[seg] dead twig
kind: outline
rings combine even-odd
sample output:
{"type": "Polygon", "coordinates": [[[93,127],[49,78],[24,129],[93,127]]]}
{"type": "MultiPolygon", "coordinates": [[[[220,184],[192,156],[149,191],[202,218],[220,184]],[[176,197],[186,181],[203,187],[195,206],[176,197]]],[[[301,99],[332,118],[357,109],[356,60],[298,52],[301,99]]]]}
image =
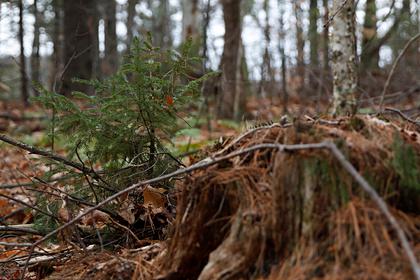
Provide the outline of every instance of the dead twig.
{"type": "Polygon", "coordinates": [[[380,101],[379,106],[379,113],[383,112],[382,108],[383,108],[384,99],[392,78],[399,63],[404,55],[407,51],[411,44],[415,42],[416,40],[420,38],[420,33],[418,33],[418,34],[411,38],[406,44],[396,59],[393,64],[390,72],[386,81],[382,92],[380,101]]]}
{"type": "Polygon", "coordinates": [[[69,160],[57,154],[39,149],[30,145],[20,142],[6,135],[2,134],[0,134],[0,140],[7,143],[25,150],[31,153],[31,154],[35,154],[40,155],[44,157],[49,158],[56,161],[72,167],[84,173],[88,173],[89,174],[93,171],[89,169],[78,163],[69,160]]]}
{"type": "Polygon", "coordinates": [[[33,226],[33,224],[23,224],[21,225],[14,225],[0,226],[0,232],[11,232],[29,234],[37,235],[41,236],[42,234],[36,230],[32,228],[33,226]]]}
{"type": "Polygon", "coordinates": [[[34,245],[31,243],[12,243],[4,242],[0,241],[0,246],[17,247],[30,247],[34,245]]]}
{"type": "Polygon", "coordinates": [[[280,151],[293,151],[309,149],[329,149],[342,166],[359,184],[362,188],[371,198],[381,211],[394,229],[408,258],[414,274],[417,280],[420,280],[420,267],[416,259],[415,255],[405,234],[394,217],[389,210],[386,203],[369,183],[360,175],[352,164],[347,160],[342,152],[338,149],[334,143],[330,142],[322,142],[320,143],[301,144],[289,145],[285,145],[273,143],[260,144],[237,151],[231,153],[227,155],[216,158],[207,158],[187,168],[177,170],[171,173],[137,183],[117,193],[116,193],[80,214],[68,222],[49,233],[39,240],[34,243],[31,249],[23,270],[24,275],[35,247],[47,240],[62,230],[76,223],[83,217],[97,209],[112,201],[118,197],[140,187],[143,187],[142,192],[146,185],[152,184],[184,174],[192,172],[244,154],[249,153],[262,149],[276,149],[280,151]]]}
{"type": "Polygon", "coordinates": [[[401,112],[402,111],[395,108],[387,107],[386,106],[385,111],[388,111],[396,113],[402,117],[404,119],[409,122],[418,126],[420,126],[420,121],[417,121],[409,117],[403,113],[401,112]]]}
{"type": "Polygon", "coordinates": [[[13,121],[18,121],[16,122],[23,121],[40,121],[48,119],[48,117],[46,116],[17,116],[12,114],[6,113],[0,113],[0,118],[13,121]]]}
{"type": "Polygon", "coordinates": [[[24,183],[8,184],[0,185],[0,190],[3,189],[10,189],[24,187],[30,187],[34,186],[38,184],[44,184],[56,182],[63,180],[71,179],[75,175],[64,175],[66,176],[61,176],[57,178],[47,180],[43,180],[43,179],[37,177],[33,177],[34,180],[31,179],[31,182],[24,183]],[[39,181],[40,182],[35,182],[35,181],[39,181]]]}
{"type": "MultiPolygon", "coordinates": [[[[342,10],[348,1],[349,0],[345,0],[337,10],[333,14],[323,26],[324,29],[328,28],[334,19],[342,10]]],[[[357,6],[356,4],[355,6],[357,6]]]]}
{"type": "MultiPolygon", "coordinates": [[[[0,141],[2,141],[30,152],[32,154],[36,154],[53,160],[64,164],[82,172],[84,174],[89,174],[92,178],[100,180],[104,182],[104,181],[94,169],[90,169],[79,163],[71,161],[66,158],[55,153],[39,149],[35,147],[22,142],[20,142],[4,134],[0,134],[0,141]]],[[[116,191],[110,187],[108,183],[105,182],[109,186],[100,186],[103,188],[111,192],[116,191]]]]}
{"type": "Polygon", "coordinates": [[[48,216],[54,219],[55,220],[57,220],[57,217],[47,212],[21,200],[17,199],[7,195],[3,194],[0,193],[0,197],[3,197],[7,199],[15,202],[25,206],[38,212],[48,216]]]}

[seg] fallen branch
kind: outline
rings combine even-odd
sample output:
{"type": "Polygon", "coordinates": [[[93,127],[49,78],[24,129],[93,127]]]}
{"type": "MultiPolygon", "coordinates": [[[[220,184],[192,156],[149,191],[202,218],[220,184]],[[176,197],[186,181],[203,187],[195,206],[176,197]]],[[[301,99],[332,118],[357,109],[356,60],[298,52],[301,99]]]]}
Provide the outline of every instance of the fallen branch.
{"type": "Polygon", "coordinates": [[[0,118],[4,119],[18,122],[21,121],[39,121],[48,119],[48,117],[46,116],[19,116],[7,113],[0,113],[0,118]]]}
{"type": "Polygon", "coordinates": [[[418,126],[420,126],[420,121],[417,121],[412,119],[403,113],[399,110],[395,108],[386,107],[388,108],[385,108],[385,111],[395,112],[396,113],[401,116],[401,117],[409,122],[418,126]]]}
{"type": "Polygon", "coordinates": [[[33,224],[22,224],[20,225],[14,225],[0,226],[0,232],[9,232],[20,233],[38,235],[42,235],[41,233],[31,227],[33,227],[33,224]]]}
{"type": "Polygon", "coordinates": [[[55,220],[57,220],[57,217],[41,209],[23,201],[12,197],[7,195],[3,194],[0,193],[0,197],[3,197],[7,199],[15,202],[25,206],[36,211],[52,218],[55,220]]]}
{"type": "Polygon", "coordinates": [[[36,179],[31,181],[31,182],[24,183],[8,184],[0,185],[0,190],[3,189],[10,189],[22,187],[31,187],[40,184],[44,184],[57,182],[63,180],[70,179],[75,176],[71,175],[64,175],[66,176],[61,176],[57,178],[46,180],[36,177],[33,178],[36,179]],[[35,182],[35,180],[39,181],[40,182],[35,182]]]}
{"type": "Polygon", "coordinates": [[[82,172],[84,174],[89,174],[91,177],[99,180],[108,186],[99,186],[102,188],[111,192],[114,192],[115,190],[111,188],[107,182],[103,180],[99,174],[93,169],[85,167],[84,165],[67,159],[67,158],[51,152],[39,149],[35,147],[22,142],[20,142],[4,134],[0,134],[0,141],[2,141],[30,152],[32,154],[36,154],[53,160],[64,164],[82,172]]]}
{"type": "Polygon", "coordinates": [[[69,160],[57,154],[39,149],[30,145],[20,142],[3,134],[0,134],[0,140],[7,143],[25,150],[33,154],[41,155],[42,156],[64,164],[72,167],[84,173],[88,173],[88,174],[92,173],[92,170],[87,168],[80,164],[69,160]]]}
{"type": "Polygon", "coordinates": [[[420,38],[420,33],[418,33],[418,34],[411,38],[406,44],[403,49],[398,56],[393,64],[385,84],[381,95],[381,99],[379,105],[379,113],[383,112],[382,111],[385,96],[387,91],[390,84],[390,82],[395,72],[397,66],[404,55],[407,51],[411,44],[415,42],[416,40],[420,38]]]}
{"type": "Polygon", "coordinates": [[[14,243],[4,242],[0,241],[0,246],[17,247],[30,247],[34,245],[31,243],[14,243]]]}
{"type": "Polygon", "coordinates": [[[49,233],[39,240],[34,243],[31,249],[23,270],[24,275],[35,247],[47,240],[62,230],[74,224],[86,215],[112,201],[118,197],[142,186],[143,192],[144,186],[155,183],[213,165],[218,163],[244,154],[253,152],[262,149],[276,149],[281,152],[286,151],[293,151],[309,149],[327,149],[331,151],[334,156],[342,166],[359,184],[362,188],[373,200],[395,230],[403,248],[407,256],[416,279],[420,280],[420,267],[416,259],[415,255],[405,234],[394,217],[389,210],[386,203],[378,194],[372,186],[359,174],[355,168],[345,157],[342,152],[338,149],[334,143],[330,142],[323,142],[319,143],[287,145],[271,143],[257,145],[233,152],[227,155],[216,158],[207,158],[187,168],[181,169],[165,175],[140,182],[110,196],[93,207],[89,208],[84,212],[79,214],[73,219],[49,233]]]}

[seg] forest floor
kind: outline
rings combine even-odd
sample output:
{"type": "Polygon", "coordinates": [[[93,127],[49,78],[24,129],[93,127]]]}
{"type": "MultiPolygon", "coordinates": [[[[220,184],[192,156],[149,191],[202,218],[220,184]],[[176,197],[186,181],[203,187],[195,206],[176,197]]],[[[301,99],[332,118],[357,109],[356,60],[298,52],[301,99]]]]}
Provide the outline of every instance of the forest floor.
{"type": "MultiPolygon", "coordinates": [[[[241,124],[204,118],[197,125],[196,130],[179,136],[174,141],[177,148],[185,153],[184,162],[188,166],[205,163],[178,183],[171,193],[163,193],[152,187],[143,188],[143,206],[150,215],[152,230],[163,232],[172,238],[140,238],[134,246],[119,245],[106,247],[86,243],[84,249],[77,246],[66,237],[61,237],[34,249],[24,279],[202,279],[246,279],[251,277],[260,279],[416,279],[412,271],[416,264],[407,256],[413,253],[414,259],[420,260],[420,123],[398,109],[380,117],[365,115],[349,118],[330,119],[314,118],[315,112],[305,111],[296,119],[280,119],[283,109],[269,100],[250,100],[246,110],[256,121],[241,124]],[[300,144],[335,143],[355,169],[357,174],[362,175],[388,205],[389,213],[384,212],[340,159],[330,146],[301,148],[300,144]],[[397,229],[389,220],[389,214],[397,220],[397,229]],[[201,157],[195,157],[196,150],[205,149],[201,157]],[[399,229],[408,243],[408,248],[403,242],[399,229]],[[208,159],[221,161],[206,165],[208,159]],[[171,204],[169,197],[173,197],[177,203],[171,204]]],[[[0,279],[20,279],[32,244],[44,236],[33,227],[34,210],[37,206],[36,193],[42,191],[33,186],[49,169],[38,156],[4,143],[0,143],[0,279]]],[[[17,105],[8,105],[0,121],[1,131],[24,142],[48,149],[49,143],[42,114],[38,108],[23,109],[17,105]]],[[[299,111],[300,105],[292,102],[291,111],[299,111]]],[[[97,228],[104,225],[94,219],[97,228]]],[[[65,151],[58,149],[57,153],[65,155],[65,151]]]]}

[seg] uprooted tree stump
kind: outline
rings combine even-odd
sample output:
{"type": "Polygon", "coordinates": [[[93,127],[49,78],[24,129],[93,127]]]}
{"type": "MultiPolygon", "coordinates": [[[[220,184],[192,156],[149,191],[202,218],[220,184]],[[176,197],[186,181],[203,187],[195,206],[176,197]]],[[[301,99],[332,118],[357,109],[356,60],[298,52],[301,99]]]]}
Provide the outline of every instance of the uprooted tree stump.
{"type": "MultiPolygon", "coordinates": [[[[312,279],[415,279],[413,273],[396,233],[383,214],[354,180],[338,163],[328,150],[279,151],[274,149],[261,149],[234,157],[196,171],[188,177],[178,191],[177,217],[165,256],[159,260],[158,278],[164,279],[312,279]]],[[[347,157],[360,174],[365,177],[388,204],[392,213],[405,233],[418,259],[420,255],[420,144],[419,133],[370,117],[358,117],[333,124],[296,124],[287,128],[275,125],[260,128],[231,142],[219,155],[223,155],[262,143],[296,144],[303,143],[315,143],[327,140],[333,141],[347,157]]]]}

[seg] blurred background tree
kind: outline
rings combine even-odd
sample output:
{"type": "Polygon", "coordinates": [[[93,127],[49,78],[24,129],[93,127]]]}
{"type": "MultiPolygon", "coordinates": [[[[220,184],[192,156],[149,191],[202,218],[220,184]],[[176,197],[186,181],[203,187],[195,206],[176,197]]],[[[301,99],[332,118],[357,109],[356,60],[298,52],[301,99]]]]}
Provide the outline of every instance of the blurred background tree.
{"type": "MultiPolygon", "coordinates": [[[[132,0],[81,1],[43,0],[23,0],[19,1],[1,1],[0,7],[0,81],[7,92],[0,97],[4,103],[17,102],[26,105],[29,97],[38,93],[31,85],[33,81],[48,85],[52,90],[67,95],[72,91],[79,90],[93,94],[92,87],[73,82],[73,78],[91,79],[96,78],[103,79],[115,73],[131,45],[133,37],[152,31],[154,44],[164,49],[176,48],[190,36],[193,40],[196,54],[205,58],[203,64],[196,67],[190,76],[199,77],[207,69],[223,71],[219,77],[206,82],[203,93],[211,109],[210,113],[223,118],[242,119],[259,117],[259,113],[250,112],[250,107],[264,107],[267,103],[282,109],[276,111],[307,113],[326,112],[331,110],[333,105],[333,84],[330,69],[331,61],[335,59],[329,36],[334,32],[333,25],[343,10],[341,1],[317,0],[282,1],[278,0],[176,0],[172,1],[132,0]]],[[[355,94],[359,108],[369,109],[377,105],[380,93],[392,64],[407,41],[420,31],[419,0],[360,0],[353,4],[355,24],[355,61],[358,75],[355,94]]],[[[390,105],[398,102],[418,109],[419,105],[419,41],[408,50],[403,59],[405,67],[400,67],[391,83],[385,102],[390,105]]],[[[277,115],[273,113],[267,117],[273,118],[277,115]]]]}

